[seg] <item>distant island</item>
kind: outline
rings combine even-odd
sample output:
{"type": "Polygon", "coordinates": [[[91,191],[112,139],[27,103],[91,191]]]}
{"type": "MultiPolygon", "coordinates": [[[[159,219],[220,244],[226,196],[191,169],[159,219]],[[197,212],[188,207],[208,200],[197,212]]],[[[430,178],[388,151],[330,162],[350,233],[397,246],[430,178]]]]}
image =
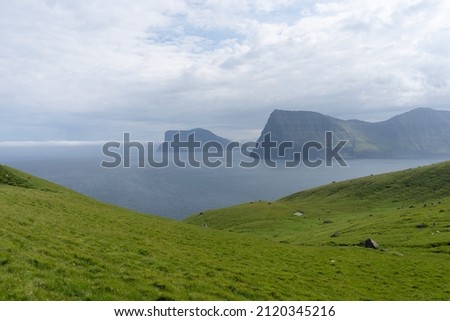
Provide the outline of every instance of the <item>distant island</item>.
{"type": "MultiPolygon", "coordinates": [[[[226,145],[231,141],[219,136],[208,130],[201,128],[194,128],[196,129],[184,130],[166,130],[164,137],[164,142],[170,143],[174,141],[175,135],[179,134],[179,141],[187,141],[189,136],[190,135],[194,134],[195,141],[200,142],[200,147],[202,147],[205,143],[210,142],[217,142],[225,149],[226,145]]],[[[160,144],[159,150],[161,151],[162,148],[160,144]]]]}

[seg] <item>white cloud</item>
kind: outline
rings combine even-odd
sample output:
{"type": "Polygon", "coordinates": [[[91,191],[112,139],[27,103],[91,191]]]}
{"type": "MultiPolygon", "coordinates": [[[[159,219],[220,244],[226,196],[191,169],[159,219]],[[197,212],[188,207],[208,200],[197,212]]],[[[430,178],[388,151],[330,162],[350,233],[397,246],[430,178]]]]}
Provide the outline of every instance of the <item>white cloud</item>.
{"type": "Polygon", "coordinates": [[[310,109],[343,117],[364,116],[377,119],[420,106],[450,109],[450,23],[447,16],[450,6],[446,1],[296,1],[110,1],[102,0],[86,2],[64,0],[42,1],[13,0],[4,2],[0,11],[0,38],[2,42],[0,54],[0,110],[4,124],[0,130],[0,140],[34,139],[47,140],[94,140],[120,136],[123,131],[130,131],[141,137],[161,136],[165,128],[207,127],[233,139],[255,134],[273,108],[310,109]]]}

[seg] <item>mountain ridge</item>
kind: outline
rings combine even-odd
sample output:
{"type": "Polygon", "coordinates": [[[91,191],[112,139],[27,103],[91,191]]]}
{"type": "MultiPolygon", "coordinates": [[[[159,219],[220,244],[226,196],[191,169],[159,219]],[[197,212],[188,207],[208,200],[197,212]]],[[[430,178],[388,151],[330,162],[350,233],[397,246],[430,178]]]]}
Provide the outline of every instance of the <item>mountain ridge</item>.
{"type": "Polygon", "coordinates": [[[433,156],[445,156],[450,155],[450,111],[437,110],[422,107],[414,109],[386,120],[377,122],[370,122],[358,120],[343,120],[312,111],[288,111],[276,109],[272,112],[258,140],[260,143],[266,133],[271,133],[272,140],[278,143],[285,141],[292,141],[298,150],[305,142],[316,141],[324,144],[325,131],[333,131],[334,141],[343,140],[348,141],[342,151],[346,156],[359,158],[368,157],[402,158],[406,157],[433,156]]]}

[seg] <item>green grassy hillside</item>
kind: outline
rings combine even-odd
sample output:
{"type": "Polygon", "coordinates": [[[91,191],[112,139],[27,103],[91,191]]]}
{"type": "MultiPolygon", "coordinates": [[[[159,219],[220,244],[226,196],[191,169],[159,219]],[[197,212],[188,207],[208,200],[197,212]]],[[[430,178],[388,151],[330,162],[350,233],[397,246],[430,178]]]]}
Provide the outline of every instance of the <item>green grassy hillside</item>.
{"type": "MultiPolygon", "coordinates": [[[[384,256],[401,256],[400,268],[392,270],[376,261],[367,264],[379,267],[381,271],[376,273],[391,273],[391,281],[397,280],[403,269],[410,269],[418,271],[418,265],[410,261],[420,257],[429,264],[434,259],[443,260],[439,263],[441,271],[450,269],[450,161],[429,166],[335,183],[290,195],[275,202],[257,201],[198,214],[186,219],[188,223],[200,225],[207,224],[210,228],[258,237],[284,244],[296,245],[304,249],[312,246],[324,248],[345,249],[355,254],[359,251],[357,244],[370,237],[378,242],[384,256]]],[[[434,275],[432,271],[427,277],[416,275],[415,279],[423,277],[429,281],[440,280],[447,283],[441,294],[443,298],[450,299],[450,282],[449,275],[434,275]]],[[[355,259],[351,255],[342,260],[355,259]]]]}
{"type": "Polygon", "coordinates": [[[215,210],[193,216],[186,220],[193,224],[206,224],[213,228],[255,235],[282,242],[304,245],[339,245],[348,246],[357,244],[365,238],[372,237],[384,248],[419,248],[436,252],[450,253],[450,161],[438,164],[387,174],[372,176],[340,182],[294,194],[274,202],[253,202],[223,209],[215,210]]]}
{"type": "MultiPolygon", "coordinates": [[[[430,211],[429,220],[421,219],[430,226],[421,229],[415,228],[416,219],[406,224],[412,231],[421,235],[420,240],[410,246],[396,246],[395,250],[379,251],[350,246],[337,246],[325,236],[309,240],[290,226],[298,223],[291,218],[298,219],[318,227],[341,226],[342,235],[335,240],[347,244],[358,241],[366,234],[370,212],[354,213],[354,221],[346,222],[341,219],[352,205],[358,203],[358,196],[330,210],[334,202],[314,203],[326,189],[307,192],[306,196],[297,195],[270,205],[263,203],[248,204],[228,210],[206,213],[200,217],[209,223],[208,228],[141,214],[99,202],[69,190],[2,165],[0,171],[0,300],[408,300],[446,300],[450,298],[449,256],[443,243],[448,232],[448,198],[441,195],[425,209],[430,211]],[[428,234],[438,228],[443,231],[436,238],[437,247],[429,248],[428,234]],[[292,211],[304,204],[305,218],[293,217],[292,211]],[[210,227],[249,232],[247,235],[217,230],[210,227]],[[269,234],[271,224],[280,235],[276,236],[269,234]],[[237,210],[246,218],[230,214],[237,210]],[[333,223],[324,224],[324,219],[332,219],[333,223]],[[357,215],[363,215],[357,224],[357,215]],[[343,230],[346,223],[350,230],[343,230]]],[[[399,220],[412,215],[406,201],[395,214],[399,220]]],[[[198,224],[203,225],[198,216],[190,220],[198,224]]],[[[360,209],[368,205],[361,200],[360,209]]],[[[340,183],[331,188],[339,188],[340,183]]],[[[380,210],[381,215],[389,216],[380,210]]]]}

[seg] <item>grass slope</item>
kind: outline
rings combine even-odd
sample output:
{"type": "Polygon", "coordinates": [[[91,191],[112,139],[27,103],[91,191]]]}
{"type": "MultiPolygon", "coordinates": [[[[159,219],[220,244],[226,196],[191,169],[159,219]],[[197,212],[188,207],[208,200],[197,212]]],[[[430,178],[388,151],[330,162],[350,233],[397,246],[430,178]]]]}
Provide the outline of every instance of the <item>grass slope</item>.
{"type": "MultiPolygon", "coordinates": [[[[157,217],[140,214],[96,201],[67,189],[4,166],[0,167],[0,300],[365,300],[448,299],[450,295],[448,286],[450,278],[448,254],[406,249],[401,257],[398,253],[368,250],[356,247],[342,247],[319,243],[309,246],[302,246],[274,241],[252,235],[244,235],[200,227],[157,217]]],[[[280,201],[280,205],[298,201],[294,199],[280,201]]],[[[212,213],[205,216],[213,217],[212,213]]]]}
{"type": "Polygon", "coordinates": [[[414,269],[418,273],[411,279],[397,269],[393,270],[376,261],[368,263],[391,275],[391,281],[404,277],[405,282],[420,279],[429,281],[440,280],[447,283],[439,294],[444,299],[450,299],[450,278],[448,272],[434,274],[431,270],[424,275],[419,270],[416,259],[424,260],[421,264],[429,264],[442,271],[450,269],[450,161],[424,167],[340,182],[290,195],[275,202],[257,201],[198,214],[186,219],[188,223],[200,225],[207,224],[209,228],[255,236],[285,244],[300,245],[304,248],[311,246],[320,246],[324,248],[333,246],[337,249],[347,249],[355,254],[346,258],[352,260],[359,256],[359,249],[355,246],[367,238],[373,238],[378,242],[386,255],[398,255],[401,259],[401,269],[414,269]],[[296,217],[295,212],[304,214],[296,217]]]}
{"type": "Polygon", "coordinates": [[[450,235],[450,161],[439,164],[397,172],[349,180],[293,194],[274,202],[252,202],[228,208],[213,210],[190,217],[185,221],[198,225],[205,224],[213,228],[262,236],[269,239],[304,245],[353,245],[368,237],[374,237],[382,246],[392,247],[405,246],[429,248],[449,253],[450,235]],[[303,216],[295,216],[299,211],[303,216]]]}

